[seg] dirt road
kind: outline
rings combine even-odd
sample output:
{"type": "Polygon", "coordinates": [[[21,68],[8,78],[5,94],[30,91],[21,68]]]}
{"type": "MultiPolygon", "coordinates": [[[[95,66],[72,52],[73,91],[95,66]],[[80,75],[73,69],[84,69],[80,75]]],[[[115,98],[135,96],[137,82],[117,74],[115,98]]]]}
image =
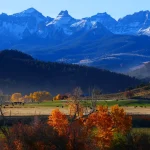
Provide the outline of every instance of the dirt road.
{"type": "MultiPolygon", "coordinates": [[[[7,116],[27,116],[42,115],[48,115],[50,114],[52,110],[56,109],[58,108],[52,107],[38,107],[32,108],[29,107],[25,108],[3,108],[4,115],[7,116]]],[[[123,107],[128,114],[149,114],[150,116],[150,107],[144,108],[136,107],[138,108],[130,107],[123,107]]],[[[70,113],[69,112],[68,108],[59,108],[60,111],[66,114],[70,113]]]]}

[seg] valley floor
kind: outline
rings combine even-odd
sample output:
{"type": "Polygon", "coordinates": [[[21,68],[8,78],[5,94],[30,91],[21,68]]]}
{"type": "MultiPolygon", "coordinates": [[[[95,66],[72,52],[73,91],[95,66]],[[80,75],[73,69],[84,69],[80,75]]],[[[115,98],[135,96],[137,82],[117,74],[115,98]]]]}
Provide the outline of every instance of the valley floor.
{"type": "MultiPolygon", "coordinates": [[[[4,106],[2,109],[5,116],[26,116],[43,115],[49,115],[52,111],[53,110],[58,108],[60,111],[66,114],[70,113],[69,112],[69,109],[68,109],[66,101],[53,101],[55,102],[49,101],[51,102],[43,102],[39,104],[35,103],[36,104],[26,104],[23,106],[8,106],[4,108],[4,106]]],[[[117,104],[123,107],[127,113],[127,114],[140,115],[150,115],[150,102],[148,101],[143,101],[139,103],[138,104],[138,100],[137,100],[115,101],[111,100],[109,101],[97,101],[98,105],[106,105],[106,102],[109,107],[113,105],[117,104]]],[[[85,105],[89,106],[86,110],[87,113],[90,112],[90,106],[90,102],[83,102],[83,105],[85,105]]]]}

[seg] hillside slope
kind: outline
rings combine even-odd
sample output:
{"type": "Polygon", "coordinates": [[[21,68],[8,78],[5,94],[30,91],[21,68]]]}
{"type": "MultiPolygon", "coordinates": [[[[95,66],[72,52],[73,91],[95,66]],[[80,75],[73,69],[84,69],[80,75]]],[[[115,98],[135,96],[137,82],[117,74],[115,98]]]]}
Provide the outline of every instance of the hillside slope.
{"type": "Polygon", "coordinates": [[[56,63],[39,61],[34,59],[30,56],[21,52],[9,50],[4,51],[0,52],[0,87],[5,93],[20,92],[26,93],[37,90],[48,90],[54,94],[58,93],[71,92],[76,86],[80,86],[84,92],[88,92],[89,87],[96,87],[102,89],[106,93],[116,92],[119,90],[123,91],[126,88],[130,86],[134,87],[136,85],[140,83],[140,81],[134,78],[129,77],[124,75],[90,67],[89,67],[59,63],[56,63]]]}
{"type": "Polygon", "coordinates": [[[46,60],[57,61],[61,61],[69,63],[84,64],[84,65],[93,66],[119,72],[126,72],[139,65],[145,62],[150,60],[150,37],[144,36],[139,36],[119,35],[110,35],[99,38],[96,39],[98,40],[85,40],[83,36],[79,38],[71,39],[59,45],[51,47],[47,47],[43,48],[39,47],[38,49],[36,46],[34,50],[28,47],[25,51],[26,51],[34,56],[39,59],[46,60]]]}
{"type": "Polygon", "coordinates": [[[129,75],[140,79],[144,79],[150,81],[150,62],[146,62],[136,68],[132,71],[127,74],[129,75]]]}

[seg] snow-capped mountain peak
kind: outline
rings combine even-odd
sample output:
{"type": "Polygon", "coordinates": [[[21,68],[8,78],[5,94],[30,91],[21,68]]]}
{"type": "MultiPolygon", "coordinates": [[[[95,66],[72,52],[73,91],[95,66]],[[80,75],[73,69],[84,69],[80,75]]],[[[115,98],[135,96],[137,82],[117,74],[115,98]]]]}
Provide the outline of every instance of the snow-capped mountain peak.
{"type": "Polygon", "coordinates": [[[54,25],[58,27],[62,26],[61,27],[68,25],[68,26],[75,22],[76,20],[70,16],[67,10],[63,11],[62,10],[54,20],[47,24],[47,26],[54,25]]]}
{"type": "MultiPolygon", "coordinates": [[[[34,34],[37,35],[39,35],[39,33],[44,33],[45,35],[46,22],[51,21],[51,19],[50,17],[46,17],[42,15],[43,14],[37,11],[37,10],[33,8],[29,8],[29,9],[22,11],[22,12],[11,15],[3,14],[0,15],[0,34],[3,35],[7,34],[15,39],[22,39],[26,37],[28,37],[34,34]]],[[[42,36],[44,35],[40,35],[41,37],[42,36]]]]}
{"type": "Polygon", "coordinates": [[[104,26],[111,31],[112,31],[112,29],[117,23],[117,21],[108,14],[105,12],[103,13],[98,13],[95,15],[90,17],[91,21],[95,21],[100,23],[104,26]]]}
{"type": "Polygon", "coordinates": [[[118,20],[118,25],[117,23],[116,30],[117,32],[114,33],[124,34],[128,34],[128,35],[132,34],[136,35],[139,34],[143,34],[150,35],[148,34],[150,33],[146,34],[146,31],[150,31],[146,29],[150,27],[150,12],[148,11],[139,11],[141,12],[137,12],[131,15],[128,15],[118,20]]]}
{"type": "Polygon", "coordinates": [[[74,28],[76,28],[78,30],[84,29],[85,30],[89,30],[95,28],[97,28],[98,24],[96,21],[92,21],[89,19],[83,19],[81,20],[77,22],[76,22],[69,27],[74,28]]]}

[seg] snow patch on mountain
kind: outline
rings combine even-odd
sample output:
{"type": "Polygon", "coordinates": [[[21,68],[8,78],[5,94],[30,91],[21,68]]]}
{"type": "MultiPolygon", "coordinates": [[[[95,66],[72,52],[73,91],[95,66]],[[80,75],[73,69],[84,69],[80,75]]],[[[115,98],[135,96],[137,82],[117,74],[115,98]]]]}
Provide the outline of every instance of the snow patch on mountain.
{"type": "Polygon", "coordinates": [[[80,21],[75,23],[70,26],[70,27],[75,28],[81,29],[84,28],[86,30],[88,30],[92,28],[95,23],[96,22],[91,22],[87,20],[83,20],[85,19],[81,20],[80,21]]]}
{"type": "Polygon", "coordinates": [[[82,59],[84,60],[80,60],[77,64],[84,65],[91,64],[93,61],[89,59],[82,59]]]}
{"type": "Polygon", "coordinates": [[[120,58],[109,56],[107,57],[103,57],[99,59],[101,60],[111,60],[118,59],[120,58]]]}
{"type": "Polygon", "coordinates": [[[139,35],[145,35],[150,36],[150,27],[149,27],[145,29],[140,29],[138,32],[139,35]]]}
{"type": "Polygon", "coordinates": [[[150,56],[143,55],[139,54],[127,53],[119,53],[115,54],[111,54],[110,56],[134,56],[141,57],[150,58],[150,56]]]}

